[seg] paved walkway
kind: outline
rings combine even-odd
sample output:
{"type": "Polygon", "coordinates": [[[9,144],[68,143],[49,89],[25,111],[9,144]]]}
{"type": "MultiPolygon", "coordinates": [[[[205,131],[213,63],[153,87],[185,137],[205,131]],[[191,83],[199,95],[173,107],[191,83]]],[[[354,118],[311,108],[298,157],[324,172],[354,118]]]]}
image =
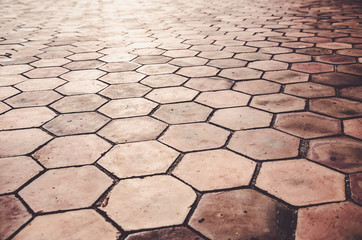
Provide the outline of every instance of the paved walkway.
{"type": "Polygon", "coordinates": [[[1,0],[0,8],[0,239],[33,240],[116,240],[194,240],[198,239],[233,240],[362,240],[362,102],[362,6],[360,1],[262,0],[49,0],[1,0]]]}

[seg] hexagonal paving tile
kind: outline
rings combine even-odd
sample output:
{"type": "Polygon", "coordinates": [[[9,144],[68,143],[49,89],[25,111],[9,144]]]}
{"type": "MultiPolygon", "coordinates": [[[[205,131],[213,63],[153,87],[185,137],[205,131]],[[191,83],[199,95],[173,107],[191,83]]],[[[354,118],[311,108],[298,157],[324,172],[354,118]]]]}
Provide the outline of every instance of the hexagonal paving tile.
{"type": "Polygon", "coordinates": [[[167,104],[162,106],[153,113],[153,116],[159,119],[171,124],[188,123],[192,122],[205,121],[209,115],[212,111],[212,109],[193,102],[184,102],[186,103],[167,104]]]}
{"type": "Polygon", "coordinates": [[[93,111],[95,110],[106,102],[107,102],[107,100],[95,94],[84,94],[86,95],[71,96],[65,97],[49,106],[61,113],[82,112],[89,111],[93,111]]]}
{"type": "Polygon", "coordinates": [[[70,62],[72,62],[71,61],[65,58],[53,58],[49,59],[41,59],[37,61],[31,63],[30,65],[31,65],[38,68],[45,67],[55,67],[64,65],[70,62]]]}
{"type": "Polygon", "coordinates": [[[100,69],[107,72],[114,72],[131,71],[136,69],[141,65],[131,62],[119,62],[115,63],[108,63],[98,68],[100,69]]]}
{"type": "Polygon", "coordinates": [[[273,116],[272,114],[261,111],[248,107],[238,107],[240,108],[235,108],[221,109],[216,111],[210,120],[210,122],[214,123],[221,126],[234,130],[238,130],[254,128],[261,127],[267,127],[269,126],[273,116]]]}
{"type": "Polygon", "coordinates": [[[179,154],[178,152],[156,141],[144,141],[146,142],[141,142],[122,144],[117,145],[111,149],[111,150],[97,162],[103,167],[120,178],[124,178],[154,174],[159,173],[164,173],[171,165],[179,154]]]}
{"type": "Polygon", "coordinates": [[[321,55],[323,56],[319,56],[315,57],[316,60],[320,62],[322,62],[334,64],[340,64],[353,63],[355,62],[355,58],[341,55],[321,55]]]}
{"type": "Polygon", "coordinates": [[[174,175],[201,191],[205,191],[219,189],[230,188],[249,185],[249,183],[253,175],[256,164],[252,161],[229,151],[225,150],[212,150],[202,152],[186,154],[173,172],[174,175]]]}
{"type": "Polygon", "coordinates": [[[95,132],[103,126],[110,120],[106,117],[95,112],[84,112],[86,113],[81,113],[63,114],[58,116],[44,125],[43,127],[47,130],[58,136],[74,134],[86,133],[90,133],[95,132]]]}
{"type": "Polygon", "coordinates": [[[30,92],[24,92],[6,100],[5,102],[15,108],[22,107],[44,106],[45,106],[63,97],[59,94],[53,91],[32,91],[30,92]]]}
{"type": "Polygon", "coordinates": [[[20,92],[20,91],[12,87],[0,87],[0,100],[3,100],[16,94],[20,92]]]}
{"type": "Polygon", "coordinates": [[[112,118],[117,118],[130,117],[146,115],[150,113],[157,105],[157,104],[148,100],[141,98],[131,98],[129,99],[111,100],[106,104],[99,109],[99,113],[100,112],[112,118]]]}
{"type": "Polygon", "coordinates": [[[105,174],[93,166],[84,166],[82,167],[75,167],[50,170],[46,172],[32,182],[19,192],[19,194],[35,212],[49,212],[53,211],[74,209],[79,208],[90,207],[112,183],[112,180],[105,174]]]}
{"type": "Polygon", "coordinates": [[[362,81],[359,77],[347,74],[334,72],[330,72],[332,73],[313,74],[311,80],[312,82],[316,82],[324,84],[338,87],[345,86],[349,86],[362,85],[362,81]]]}
{"type": "Polygon", "coordinates": [[[146,76],[143,74],[132,71],[126,71],[124,72],[117,72],[109,73],[106,75],[101,77],[100,80],[102,80],[104,82],[111,84],[130,83],[138,82],[146,76]]]}
{"type": "Polygon", "coordinates": [[[353,74],[360,76],[362,75],[362,64],[359,63],[355,64],[343,65],[337,66],[337,71],[340,72],[348,73],[353,74]]]}
{"type": "Polygon", "coordinates": [[[117,229],[113,227],[110,223],[105,221],[104,218],[93,210],[86,209],[86,210],[73,211],[36,217],[32,222],[23,229],[15,236],[14,240],[29,239],[36,239],[40,240],[51,239],[65,239],[71,237],[72,238],[96,240],[99,239],[117,239],[120,234],[117,229]]]}
{"type": "Polygon", "coordinates": [[[25,129],[27,130],[3,131],[2,131],[0,135],[0,157],[7,157],[21,155],[26,154],[31,152],[38,147],[51,139],[52,137],[43,131],[39,129],[25,129]]]}
{"type": "Polygon", "coordinates": [[[256,182],[256,186],[281,199],[295,206],[299,206],[322,203],[326,202],[343,201],[345,200],[345,188],[344,175],[329,169],[303,159],[271,162],[263,163],[256,182]]]}
{"type": "Polygon", "coordinates": [[[247,105],[248,102],[250,98],[250,96],[245,94],[230,90],[225,90],[223,91],[208,92],[202,93],[200,94],[195,101],[215,108],[233,107],[238,106],[242,106],[247,105]]]}
{"type": "Polygon", "coordinates": [[[333,65],[330,65],[322,63],[309,62],[307,63],[295,63],[293,64],[291,69],[303,72],[310,73],[316,73],[327,72],[331,72],[334,70],[333,65]]]}
{"type": "Polygon", "coordinates": [[[306,55],[302,54],[290,53],[286,53],[288,54],[283,54],[275,55],[273,58],[273,59],[290,63],[301,62],[305,62],[310,61],[312,60],[311,56],[306,55]]]}
{"type": "Polygon", "coordinates": [[[126,83],[122,84],[112,85],[101,91],[100,94],[110,98],[112,99],[129,98],[137,97],[141,97],[151,90],[152,89],[148,87],[138,83],[126,83]]]}
{"type": "Polygon", "coordinates": [[[13,192],[15,191],[30,179],[36,175],[44,169],[38,165],[34,160],[28,157],[22,156],[23,157],[0,158],[0,167],[2,170],[0,174],[0,182],[2,183],[0,186],[0,192],[1,194],[13,192]]]}
{"type": "Polygon", "coordinates": [[[208,65],[213,66],[219,68],[230,68],[243,67],[245,66],[247,62],[246,61],[230,58],[226,59],[222,59],[210,60],[212,61],[208,62],[208,65]]]}
{"type": "Polygon", "coordinates": [[[269,128],[267,129],[262,129],[241,131],[235,132],[230,141],[228,145],[228,148],[250,157],[256,160],[266,160],[275,159],[290,158],[298,156],[299,139],[284,133],[269,128]]]}
{"type": "Polygon", "coordinates": [[[305,104],[306,104],[305,100],[295,97],[280,93],[276,94],[274,94],[258,96],[255,96],[252,101],[250,105],[256,108],[276,113],[283,112],[293,111],[297,110],[301,110],[305,108],[305,104]]]}
{"type": "Polygon", "coordinates": [[[24,224],[32,218],[31,214],[27,210],[23,204],[13,195],[7,195],[3,196],[0,196],[0,205],[1,221],[2,223],[0,227],[0,239],[7,239],[17,230],[24,224]]]}
{"type": "Polygon", "coordinates": [[[105,72],[98,70],[90,69],[92,70],[83,70],[71,71],[65,74],[61,75],[61,79],[62,78],[71,82],[76,81],[95,80],[102,76],[106,74],[105,72]]]}
{"type": "Polygon", "coordinates": [[[253,52],[249,53],[243,53],[235,55],[234,58],[250,61],[261,60],[269,60],[271,57],[271,55],[258,52],[255,53],[253,52]]]}
{"type": "Polygon", "coordinates": [[[235,80],[239,80],[256,79],[261,77],[262,73],[261,71],[248,68],[244,67],[245,68],[233,68],[222,70],[219,74],[219,76],[229,78],[235,80]]]}
{"type": "Polygon", "coordinates": [[[287,69],[289,64],[281,62],[272,60],[263,60],[261,61],[255,61],[251,63],[248,64],[248,67],[253,68],[260,70],[266,71],[279,70],[287,69]]]}
{"type": "Polygon", "coordinates": [[[351,173],[354,172],[361,171],[362,167],[360,163],[360,157],[362,153],[362,142],[358,141],[345,137],[336,137],[332,138],[317,139],[310,141],[308,155],[307,153],[307,158],[320,163],[339,170],[343,172],[351,173]]]}
{"type": "Polygon", "coordinates": [[[280,88],[281,88],[280,84],[263,80],[253,80],[249,81],[244,81],[238,82],[233,86],[233,90],[239,91],[250,94],[260,94],[275,93],[279,92],[280,88]]]}
{"type": "Polygon", "coordinates": [[[34,68],[29,65],[25,65],[25,64],[23,65],[17,65],[1,66],[0,71],[0,75],[11,75],[20,74],[28,71],[34,68]]]}
{"type": "Polygon", "coordinates": [[[108,86],[104,83],[97,80],[86,80],[84,81],[70,82],[63,85],[56,89],[59,92],[65,95],[71,95],[96,93],[108,86]]]}
{"type": "Polygon", "coordinates": [[[308,112],[299,112],[297,113],[293,113],[281,114],[277,115],[274,126],[278,129],[284,131],[302,138],[313,138],[334,135],[340,134],[341,130],[340,122],[339,120],[312,113],[308,112]]]}
{"type": "Polygon", "coordinates": [[[106,138],[115,143],[123,143],[128,142],[139,141],[152,140],[157,138],[166,127],[167,125],[155,119],[148,117],[138,117],[134,118],[130,118],[115,120],[111,122],[97,133],[102,136],[106,138]]]}
{"type": "Polygon", "coordinates": [[[153,64],[149,65],[145,65],[137,69],[138,72],[148,75],[167,74],[175,72],[178,68],[178,67],[168,64],[153,64]]]}
{"type": "Polygon", "coordinates": [[[224,192],[210,193],[203,196],[189,222],[190,226],[203,234],[210,239],[271,239],[286,240],[291,238],[290,224],[291,212],[283,205],[274,200],[251,189],[243,189],[224,192]]]}
{"type": "Polygon", "coordinates": [[[309,108],[312,111],[325,114],[333,117],[342,118],[355,117],[362,116],[362,103],[345,99],[341,98],[325,98],[323,99],[316,99],[310,100],[309,108]]]}
{"type": "Polygon", "coordinates": [[[42,125],[56,116],[54,112],[49,109],[45,107],[37,107],[35,108],[26,108],[16,109],[12,110],[0,115],[0,121],[1,123],[0,130],[7,130],[21,128],[25,128],[38,127],[42,125]]]}
{"type": "Polygon", "coordinates": [[[356,173],[350,175],[350,180],[351,196],[354,201],[360,204],[362,204],[362,173],[356,173]]]}
{"type": "Polygon", "coordinates": [[[198,92],[194,90],[183,87],[169,87],[167,88],[155,89],[150,92],[146,97],[149,99],[153,100],[160,103],[171,103],[176,102],[189,101],[193,99],[196,96],[198,92]]]}
{"type": "Polygon", "coordinates": [[[360,227],[360,220],[362,217],[361,208],[349,202],[343,202],[341,203],[336,203],[324,205],[305,208],[299,210],[298,215],[296,235],[296,239],[299,240],[336,239],[350,239],[357,240],[362,235],[362,231],[360,227]]]}
{"type": "Polygon", "coordinates": [[[29,79],[24,77],[25,76],[17,75],[1,75],[0,73],[0,86],[7,86],[14,85],[18,83],[20,83],[27,80],[29,79]]]}
{"type": "Polygon", "coordinates": [[[46,78],[57,77],[69,71],[69,70],[66,69],[61,67],[46,67],[42,68],[36,68],[32,70],[25,73],[24,75],[30,78],[46,78]]]}
{"type": "Polygon", "coordinates": [[[310,98],[317,98],[322,97],[335,96],[335,89],[332,87],[311,82],[307,82],[303,83],[289,84],[285,86],[284,92],[293,95],[301,97],[310,98]]]}
{"type": "Polygon", "coordinates": [[[331,49],[335,50],[340,49],[352,48],[352,45],[351,44],[335,42],[328,42],[326,43],[319,43],[315,46],[317,47],[331,49]]]}
{"type": "Polygon", "coordinates": [[[149,76],[142,80],[141,83],[147,85],[151,87],[163,87],[178,86],[184,83],[187,79],[187,78],[174,74],[162,74],[164,75],[159,75],[149,76]]]}
{"type": "Polygon", "coordinates": [[[54,89],[59,86],[67,82],[59,78],[45,78],[43,79],[30,79],[20,83],[16,85],[17,88],[23,91],[35,91],[50,90],[54,89]]]}
{"type": "Polygon", "coordinates": [[[76,136],[61,137],[54,139],[46,145],[32,155],[37,160],[46,167],[49,168],[72,166],[87,164],[91,164],[95,162],[104,152],[111,148],[111,145],[97,136],[95,135],[78,135],[76,136]]]}
{"type": "Polygon", "coordinates": [[[106,64],[102,62],[97,60],[87,60],[83,61],[78,61],[69,63],[63,66],[64,67],[70,70],[79,70],[94,69],[99,68],[103,65],[105,65],[106,64]]]}
{"type": "Polygon", "coordinates": [[[132,61],[141,64],[160,64],[165,63],[171,60],[171,58],[163,56],[151,55],[147,56],[140,56],[138,57],[134,60],[132,61]]]}
{"type": "Polygon", "coordinates": [[[195,66],[191,67],[184,67],[179,70],[178,71],[177,73],[184,76],[189,77],[206,77],[215,76],[219,70],[216,68],[208,66],[195,66]]]}
{"type": "Polygon", "coordinates": [[[343,123],[344,129],[344,133],[350,136],[361,139],[362,141],[362,118],[358,118],[356,119],[344,120],[343,123]]]}
{"type": "Polygon", "coordinates": [[[153,176],[140,179],[132,179],[120,181],[111,191],[107,205],[101,208],[111,218],[126,231],[160,227],[181,224],[183,223],[190,209],[190,207],[196,199],[196,195],[190,187],[175,179],[169,176],[153,176]]]}
{"type": "Polygon", "coordinates": [[[210,78],[192,78],[188,81],[186,82],[185,86],[189,87],[196,90],[203,91],[208,91],[219,90],[230,89],[233,83],[233,81],[226,79],[216,77],[212,77],[210,78]]]}
{"type": "Polygon", "coordinates": [[[226,141],[229,134],[229,132],[225,130],[209,124],[207,123],[195,123],[191,124],[188,124],[171,126],[159,140],[164,143],[173,147],[181,151],[190,151],[208,149],[216,148],[220,147],[225,144],[226,141]]]}
{"type": "Polygon", "coordinates": [[[307,74],[289,70],[283,70],[279,71],[274,71],[268,72],[263,75],[263,78],[269,80],[280,83],[285,84],[287,83],[304,82],[308,81],[309,75],[307,74]]]}
{"type": "Polygon", "coordinates": [[[140,240],[159,239],[164,239],[181,240],[190,239],[199,240],[203,240],[205,239],[201,237],[192,231],[185,227],[174,227],[170,228],[167,228],[149,231],[137,233],[132,234],[127,237],[126,240],[140,240]]]}
{"type": "Polygon", "coordinates": [[[355,87],[349,87],[341,89],[340,89],[339,93],[341,97],[349,98],[350,99],[362,101],[362,95],[360,94],[362,90],[362,86],[357,86],[355,87]]]}

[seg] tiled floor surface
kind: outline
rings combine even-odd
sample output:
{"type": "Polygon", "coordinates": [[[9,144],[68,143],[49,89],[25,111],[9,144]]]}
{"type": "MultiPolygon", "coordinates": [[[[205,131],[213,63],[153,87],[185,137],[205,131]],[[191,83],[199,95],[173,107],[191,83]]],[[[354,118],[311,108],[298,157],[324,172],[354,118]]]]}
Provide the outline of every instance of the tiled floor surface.
{"type": "Polygon", "coordinates": [[[77,239],[86,240],[143,240],[147,239],[180,240],[210,239],[221,240],[362,240],[362,77],[362,6],[360,1],[306,0],[69,0],[0,0],[0,239],[33,240],[77,239]]]}

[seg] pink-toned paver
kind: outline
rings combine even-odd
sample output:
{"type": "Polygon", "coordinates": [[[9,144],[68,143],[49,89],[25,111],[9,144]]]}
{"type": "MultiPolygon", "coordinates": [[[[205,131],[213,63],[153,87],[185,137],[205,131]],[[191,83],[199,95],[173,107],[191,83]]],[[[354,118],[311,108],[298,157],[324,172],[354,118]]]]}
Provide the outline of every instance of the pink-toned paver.
{"type": "Polygon", "coordinates": [[[199,239],[288,240],[360,240],[362,226],[360,222],[362,195],[361,185],[362,127],[362,45],[360,1],[298,0],[291,1],[273,0],[204,0],[186,1],[152,0],[144,1],[122,0],[90,0],[44,1],[2,0],[0,6],[0,200],[0,239],[89,239],[122,240],[164,239],[171,240],[199,239]]]}

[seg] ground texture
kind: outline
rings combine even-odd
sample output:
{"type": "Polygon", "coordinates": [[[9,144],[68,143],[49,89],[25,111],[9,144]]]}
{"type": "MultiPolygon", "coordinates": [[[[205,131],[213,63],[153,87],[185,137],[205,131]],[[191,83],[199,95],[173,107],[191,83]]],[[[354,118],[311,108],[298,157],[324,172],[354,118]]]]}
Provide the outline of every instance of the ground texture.
{"type": "Polygon", "coordinates": [[[362,240],[362,77],[362,6],[360,1],[262,0],[47,0],[0,0],[0,239],[35,240],[73,239],[96,240],[120,239],[133,240],[159,239],[166,240],[206,239],[225,240],[362,240]]]}

